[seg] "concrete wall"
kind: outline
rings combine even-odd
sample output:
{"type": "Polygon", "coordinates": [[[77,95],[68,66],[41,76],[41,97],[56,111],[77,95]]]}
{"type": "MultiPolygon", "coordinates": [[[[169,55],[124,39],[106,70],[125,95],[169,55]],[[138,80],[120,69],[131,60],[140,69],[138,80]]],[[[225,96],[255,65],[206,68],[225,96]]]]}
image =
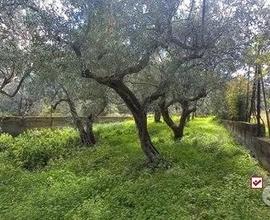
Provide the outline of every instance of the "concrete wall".
{"type": "Polygon", "coordinates": [[[270,171],[270,138],[266,138],[265,135],[265,129],[263,125],[262,124],[259,128],[256,124],[245,123],[247,122],[242,122],[230,121],[224,120],[223,123],[228,130],[231,131],[234,136],[238,141],[249,149],[252,155],[253,156],[260,162],[263,167],[270,171]],[[260,129],[261,135],[258,136],[257,134],[258,129],[260,129]]]}
{"type": "MultiPolygon", "coordinates": [[[[0,132],[4,133],[8,133],[15,136],[19,134],[28,129],[43,128],[55,128],[60,127],[73,126],[72,119],[71,117],[23,117],[25,118],[19,117],[0,117],[0,132]]],[[[127,119],[131,119],[131,117],[99,117],[96,121],[99,123],[113,122],[127,120],[127,119]]]]}

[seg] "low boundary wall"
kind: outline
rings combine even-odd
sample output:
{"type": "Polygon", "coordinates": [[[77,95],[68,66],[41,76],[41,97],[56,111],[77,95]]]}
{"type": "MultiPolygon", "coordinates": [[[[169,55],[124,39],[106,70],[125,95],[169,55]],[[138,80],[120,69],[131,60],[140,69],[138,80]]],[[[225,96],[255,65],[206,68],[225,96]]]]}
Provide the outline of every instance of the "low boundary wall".
{"type": "Polygon", "coordinates": [[[259,128],[256,124],[245,123],[247,122],[230,121],[224,120],[222,122],[228,130],[232,132],[237,141],[247,147],[247,148],[255,158],[259,161],[261,165],[269,171],[270,171],[270,138],[266,138],[265,135],[265,129],[263,125],[262,124],[259,128]],[[258,129],[260,129],[260,134],[258,137],[258,129]]]}
{"type": "MultiPolygon", "coordinates": [[[[0,132],[3,133],[7,133],[15,136],[23,132],[28,129],[43,128],[48,128],[67,127],[72,127],[73,125],[72,118],[70,117],[0,117],[0,132]]],[[[129,119],[132,119],[132,117],[124,116],[126,117],[112,117],[104,116],[102,117],[98,117],[96,121],[96,122],[100,123],[113,122],[121,121],[129,119]]]]}

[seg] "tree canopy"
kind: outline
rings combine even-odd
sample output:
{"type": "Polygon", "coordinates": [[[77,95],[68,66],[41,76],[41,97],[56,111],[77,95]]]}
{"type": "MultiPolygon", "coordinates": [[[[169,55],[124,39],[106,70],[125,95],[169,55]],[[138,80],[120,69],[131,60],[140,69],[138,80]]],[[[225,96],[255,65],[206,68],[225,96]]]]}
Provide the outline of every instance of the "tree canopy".
{"type": "MultiPolygon", "coordinates": [[[[114,106],[121,109],[124,103],[129,113],[134,117],[142,150],[151,163],[160,158],[158,151],[151,141],[147,126],[147,114],[155,109],[160,108],[164,120],[173,131],[176,137],[182,138],[184,127],[191,113],[203,107],[202,98],[213,104],[206,111],[213,113],[215,100],[222,100],[219,94],[229,88],[227,99],[230,108],[224,108],[232,118],[243,120],[247,118],[247,113],[240,117],[236,111],[241,111],[238,101],[244,102],[249,109],[248,97],[232,97],[229,93],[240,89],[232,82],[226,87],[228,81],[232,80],[237,73],[246,71],[248,66],[262,72],[265,76],[269,70],[269,7],[264,1],[250,0],[202,0],[198,1],[160,0],[112,0],[68,0],[46,1],[33,0],[15,1],[1,0],[0,5],[0,74],[0,92],[4,97],[2,103],[8,103],[8,97],[14,100],[19,100],[20,106],[25,105],[27,110],[19,112],[25,115],[37,102],[42,109],[47,105],[55,108],[65,101],[79,131],[85,132],[82,124],[79,119],[81,115],[93,120],[95,116],[107,111],[114,106]],[[178,106],[181,111],[173,111],[181,116],[179,125],[175,123],[170,114],[170,106],[178,106]]],[[[251,100],[250,112],[254,112],[253,104],[251,100]]],[[[245,85],[250,85],[250,74],[245,85]]],[[[244,93],[250,94],[251,90],[244,93]]]]}

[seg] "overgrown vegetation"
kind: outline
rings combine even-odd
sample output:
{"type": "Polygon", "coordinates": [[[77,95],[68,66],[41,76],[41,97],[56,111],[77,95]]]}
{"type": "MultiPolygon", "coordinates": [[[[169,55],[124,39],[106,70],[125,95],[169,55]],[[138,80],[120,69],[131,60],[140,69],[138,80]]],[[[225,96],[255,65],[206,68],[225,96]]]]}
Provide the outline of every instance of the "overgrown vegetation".
{"type": "Polygon", "coordinates": [[[4,151],[10,148],[11,148],[12,145],[14,141],[11,135],[5,134],[1,134],[0,139],[0,152],[4,151]]]}
{"type": "MultiPolygon", "coordinates": [[[[0,27],[0,93],[1,97],[0,112],[4,115],[31,116],[45,114],[48,110],[51,117],[57,108],[59,115],[66,115],[68,111],[80,134],[81,142],[90,146],[97,144],[92,125],[98,115],[116,114],[121,112],[132,115],[137,128],[140,147],[149,163],[156,164],[164,157],[153,144],[147,128],[147,113],[161,112],[166,123],[174,132],[175,139],[181,139],[186,124],[191,114],[201,111],[208,115],[228,115],[233,119],[250,121],[252,116],[256,116],[257,123],[260,124],[261,96],[263,92],[265,109],[267,110],[267,94],[264,84],[269,87],[263,79],[268,69],[270,8],[264,0],[236,0],[232,2],[227,0],[185,0],[150,0],[146,1],[130,0],[122,1],[102,0],[69,0],[45,1],[35,0],[19,1],[1,0],[0,5],[1,12],[0,27]],[[233,93],[241,92],[229,98],[228,112],[223,106],[224,86],[238,75],[242,75],[246,82],[245,90],[251,97],[244,97],[243,90],[233,89],[233,93]],[[175,113],[181,116],[180,123],[176,125],[170,117],[175,113]],[[217,103],[220,110],[216,111],[213,105],[205,104],[205,98],[217,103]],[[241,113],[248,109],[248,114],[241,113]]],[[[40,166],[46,165],[49,156],[45,155],[40,166]]],[[[270,119],[268,125],[270,131],[270,119]]]]}
{"type": "Polygon", "coordinates": [[[155,124],[151,122],[149,128],[154,143],[171,163],[171,168],[167,169],[162,168],[154,170],[148,168],[141,162],[145,159],[141,153],[137,143],[135,124],[131,121],[98,125],[94,128],[100,139],[96,148],[85,148],[80,146],[79,138],[75,132],[68,129],[51,131],[47,130],[31,131],[18,137],[13,141],[9,136],[1,135],[0,140],[9,143],[0,154],[0,213],[1,219],[266,219],[270,218],[269,208],[262,203],[260,190],[250,190],[249,179],[251,175],[265,175],[265,173],[241,146],[237,145],[226,130],[211,118],[198,119],[188,123],[184,138],[180,141],[175,142],[171,137],[173,133],[162,123],[155,124]],[[42,169],[45,164],[35,163],[43,160],[37,159],[40,151],[50,159],[42,169]],[[35,171],[30,172],[26,169],[19,166],[24,164],[35,165],[35,171]],[[9,151],[13,153],[14,159],[10,155],[9,151]],[[16,160],[23,163],[14,163],[16,160]]]}
{"type": "MultiPolygon", "coordinates": [[[[19,136],[14,139],[12,144],[8,147],[7,151],[9,156],[13,159],[15,163],[21,167],[29,170],[33,170],[45,167],[49,161],[54,159],[58,159],[70,153],[72,148],[73,151],[80,147],[80,140],[75,130],[70,128],[62,129],[63,130],[58,129],[54,130],[47,129],[30,131],[26,132],[19,136]]],[[[7,137],[8,139],[11,136],[3,135],[2,134],[1,139],[3,138],[6,144],[7,137]]]]}
{"type": "MultiPolygon", "coordinates": [[[[260,201],[260,192],[248,189],[250,176],[264,173],[246,151],[236,144],[225,129],[210,118],[190,120],[197,115],[213,115],[223,118],[257,123],[260,128],[262,109],[266,114],[268,129],[270,132],[270,121],[268,104],[269,98],[270,5],[264,0],[184,0],[149,0],[145,1],[131,0],[45,0],[0,0],[0,114],[21,117],[13,123],[5,118],[0,119],[0,131],[11,132],[31,127],[32,123],[25,120],[25,116],[50,116],[50,122],[46,125],[37,120],[32,125],[38,127],[47,126],[51,128],[58,125],[52,117],[56,114],[60,116],[71,116],[75,129],[45,129],[29,131],[15,138],[8,135],[0,135],[0,219],[177,219],[260,219],[270,217],[267,209],[260,201]],[[98,116],[119,115],[132,115],[133,121],[103,125],[94,125],[98,116]],[[149,123],[148,116],[153,113],[158,122],[162,114],[165,123],[149,123]]],[[[262,136],[258,130],[256,136],[262,136]]]]}
{"type": "Polygon", "coordinates": [[[243,77],[238,77],[228,83],[226,89],[226,105],[228,114],[228,118],[232,120],[243,121],[247,121],[248,109],[248,105],[247,100],[248,102],[249,95],[247,92],[247,85],[249,82],[243,77]]]}

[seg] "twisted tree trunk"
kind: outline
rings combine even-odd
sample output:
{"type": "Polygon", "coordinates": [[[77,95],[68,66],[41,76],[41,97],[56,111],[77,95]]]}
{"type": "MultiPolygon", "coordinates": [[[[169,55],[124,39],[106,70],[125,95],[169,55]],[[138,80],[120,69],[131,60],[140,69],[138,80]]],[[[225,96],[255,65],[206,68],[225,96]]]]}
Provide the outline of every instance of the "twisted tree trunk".
{"type": "MultiPolygon", "coordinates": [[[[152,143],[150,136],[148,132],[147,123],[147,118],[145,112],[145,103],[141,104],[137,98],[131,90],[125,85],[123,81],[124,77],[131,74],[138,73],[145,68],[148,64],[152,55],[159,46],[159,43],[153,43],[148,49],[147,47],[146,53],[139,59],[137,63],[128,67],[116,74],[109,76],[102,77],[98,76],[93,73],[88,69],[83,61],[81,51],[77,44],[72,44],[72,48],[78,58],[81,65],[82,77],[93,79],[97,82],[101,84],[105,85],[113,89],[122,99],[131,112],[134,118],[138,132],[139,140],[140,138],[141,147],[149,162],[156,162],[159,158],[159,153],[152,143]]],[[[150,97],[150,101],[158,97],[154,94],[155,95],[150,97]]]]}
{"type": "Polygon", "coordinates": [[[112,81],[108,84],[122,99],[124,101],[131,112],[134,118],[137,129],[141,147],[149,162],[152,163],[158,160],[159,158],[159,152],[154,146],[152,142],[148,131],[147,122],[147,116],[142,105],[140,103],[136,97],[126,85],[120,80],[114,80],[116,81],[112,81]]]}
{"type": "Polygon", "coordinates": [[[82,119],[79,116],[76,110],[76,108],[74,102],[70,99],[68,99],[68,103],[73,120],[79,132],[80,137],[82,144],[87,145],[94,145],[96,142],[93,132],[93,128],[92,130],[93,124],[92,115],[91,115],[88,117],[87,118],[85,124],[84,124],[82,119]]]}
{"type": "Polygon", "coordinates": [[[177,133],[174,133],[174,138],[179,140],[180,138],[181,140],[184,134],[184,129],[188,118],[191,112],[188,111],[188,108],[184,108],[184,110],[182,107],[182,111],[180,121],[178,126],[177,133]]]}
{"type": "Polygon", "coordinates": [[[74,124],[78,130],[79,134],[82,144],[90,146],[95,144],[96,142],[96,140],[93,131],[93,117],[91,113],[87,118],[85,122],[84,122],[82,118],[80,118],[77,112],[75,104],[72,99],[71,99],[67,90],[64,87],[62,88],[66,95],[66,97],[65,99],[61,99],[57,102],[51,107],[51,112],[56,109],[58,105],[62,102],[66,102],[68,104],[69,108],[72,118],[74,124]]]}
{"type": "Polygon", "coordinates": [[[187,120],[191,113],[195,111],[196,109],[197,108],[193,108],[189,109],[189,106],[187,102],[181,104],[182,110],[180,121],[178,125],[173,121],[169,113],[168,106],[165,105],[165,103],[161,103],[160,107],[162,116],[165,122],[168,126],[173,132],[175,141],[176,140],[180,140],[183,138],[184,134],[184,130],[187,120]]]}
{"type": "Polygon", "coordinates": [[[88,133],[89,139],[90,139],[92,144],[96,144],[96,140],[95,137],[93,130],[93,124],[94,120],[93,119],[93,115],[91,114],[87,117],[86,124],[86,130],[85,128],[87,135],[88,133]]]}
{"type": "Polygon", "coordinates": [[[147,125],[147,118],[145,113],[141,113],[137,112],[139,113],[133,114],[138,132],[139,137],[140,141],[141,147],[143,151],[147,157],[150,163],[151,162],[155,162],[159,157],[159,153],[152,143],[148,130],[147,125]]]}
{"type": "Polygon", "coordinates": [[[155,123],[160,123],[161,121],[161,112],[159,107],[155,107],[154,114],[154,119],[155,123]]]}

